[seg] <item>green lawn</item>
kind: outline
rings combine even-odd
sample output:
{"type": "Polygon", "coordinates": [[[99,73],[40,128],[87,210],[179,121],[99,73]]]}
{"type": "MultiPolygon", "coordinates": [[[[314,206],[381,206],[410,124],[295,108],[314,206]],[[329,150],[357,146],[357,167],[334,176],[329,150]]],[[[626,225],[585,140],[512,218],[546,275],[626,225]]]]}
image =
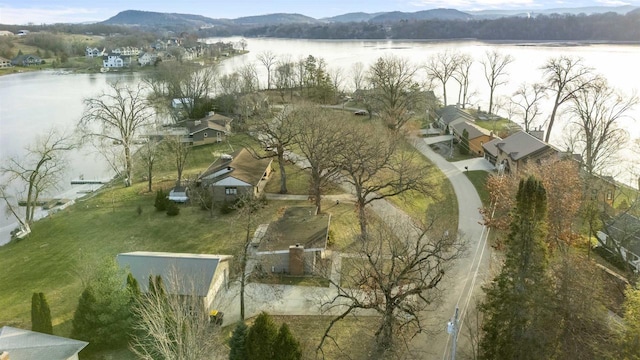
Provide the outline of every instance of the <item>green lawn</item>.
{"type": "Polygon", "coordinates": [[[487,178],[491,174],[485,171],[479,170],[477,171],[466,171],[465,174],[474,186],[476,189],[484,206],[488,206],[490,201],[489,197],[489,193],[486,187],[487,178]]]}

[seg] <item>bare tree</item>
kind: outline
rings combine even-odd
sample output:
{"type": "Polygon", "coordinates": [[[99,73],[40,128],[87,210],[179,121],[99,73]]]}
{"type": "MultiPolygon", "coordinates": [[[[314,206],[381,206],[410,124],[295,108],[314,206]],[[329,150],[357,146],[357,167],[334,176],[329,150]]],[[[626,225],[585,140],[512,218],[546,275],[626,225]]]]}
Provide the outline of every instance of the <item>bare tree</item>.
{"type": "Polygon", "coordinates": [[[429,76],[438,80],[442,86],[443,90],[443,94],[444,106],[447,106],[447,93],[446,84],[454,75],[456,71],[460,66],[460,56],[458,53],[448,50],[438,53],[430,57],[425,67],[429,76]]]}
{"type": "Polygon", "coordinates": [[[209,315],[204,306],[203,299],[199,296],[195,286],[195,281],[188,282],[187,277],[173,269],[164,283],[151,278],[147,292],[140,294],[133,308],[134,318],[134,334],[129,348],[141,359],[149,360],[158,359],[173,359],[196,360],[213,357],[220,354],[219,346],[213,336],[219,331],[209,320],[209,315]],[[170,294],[168,289],[184,289],[184,295],[170,294]]]}
{"type": "Polygon", "coordinates": [[[427,188],[425,180],[429,169],[415,158],[420,155],[414,151],[407,151],[402,142],[403,137],[398,134],[390,133],[382,127],[370,124],[355,123],[346,126],[344,134],[344,147],[340,149],[337,160],[344,175],[341,179],[352,186],[355,193],[361,235],[364,240],[367,234],[367,218],[364,207],[374,201],[398,195],[410,190],[423,190],[427,188]]]}
{"type": "Polygon", "coordinates": [[[387,55],[379,58],[369,69],[368,74],[368,79],[371,89],[368,101],[370,101],[388,126],[395,129],[400,129],[411,117],[411,111],[419,95],[419,85],[413,80],[418,69],[406,59],[396,57],[392,55],[387,55]]]}
{"type": "Polygon", "coordinates": [[[161,153],[161,147],[159,141],[154,139],[150,139],[139,149],[139,154],[142,161],[146,167],[147,171],[148,192],[152,192],[153,174],[153,169],[156,162],[159,158],[161,153]]]}
{"type": "Polygon", "coordinates": [[[625,130],[619,127],[619,123],[628,116],[627,112],[633,108],[638,102],[638,97],[634,94],[630,96],[625,96],[609,86],[605,80],[600,78],[591,82],[573,94],[571,111],[572,117],[571,125],[575,128],[570,144],[576,150],[581,152],[583,165],[589,175],[600,172],[610,164],[610,160],[615,159],[616,152],[627,143],[628,134],[625,130]]]}
{"type": "Polygon", "coordinates": [[[269,50],[267,50],[262,52],[257,55],[257,59],[261,62],[266,69],[267,73],[267,90],[271,89],[271,78],[273,67],[276,64],[277,58],[276,54],[269,50]]]}
{"type": "Polygon", "coordinates": [[[254,92],[258,90],[259,88],[257,70],[253,64],[247,64],[239,69],[238,73],[240,74],[241,84],[241,92],[245,94],[254,92]]]}
{"type": "Polygon", "coordinates": [[[506,75],[507,77],[506,67],[515,60],[511,55],[501,53],[496,50],[486,51],[486,58],[481,61],[484,68],[484,75],[490,88],[489,103],[489,107],[488,111],[491,115],[493,111],[493,101],[495,89],[499,86],[507,83],[506,75]]]}
{"type": "Polygon", "coordinates": [[[357,62],[352,65],[351,70],[351,79],[353,83],[354,87],[354,91],[362,90],[365,84],[366,77],[364,65],[362,62],[357,62]]]}
{"type": "Polygon", "coordinates": [[[470,96],[469,93],[469,79],[471,66],[473,65],[473,58],[469,54],[463,53],[458,56],[458,65],[454,71],[453,75],[452,75],[454,79],[459,85],[458,103],[461,104],[463,109],[465,108],[470,96]]]}
{"type": "Polygon", "coordinates": [[[23,230],[30,231],[29,226],[34,220],[34,215],[40,195],[56,187],[65,168],[64,153],[76,147],[67,135],[51,130],[45,134],[38,136],[34,144],[27,147],[25,157],[11,157],[0,168],[0,173],[3,177],[5,182],[0,187],[0,196],[5,202],[8,210],[16,219],[23,230]],[[17,189],[17,196],[24,196],[25,210],[23,217],[17,207],[17,201],[12,200],[15,196],[10,194],[13,189],[17,189]]]}
{"type": "Polygon", "coordinates": [[[174,163],[176,167],[177,173],[176,187],[180,187],[182,178],[183,171],[186,164],[191,151],[192,146],[183,135],[170,135],[163,138],[163,143],[166,153],[173,157],[174,163]]]}
{"type": "Polygon", "coordinates": [[[292,116],[297,117],[295,132],[295,141],[305,159],[303,166],[309,169],[311,173],[310,193],[314,200],[319,213],[321,212],[321,196],[326,186],[335,179],[340,169],[337,159],[337,152],[345,145],[345,140],[342,134],[343,125],[327,110],[315,107],[302,107],[294,110],[292,116]]]}
{"type": "Polygon", "coordinates": [[[284,101],[286,91],[289,91],[290,95],[290,99],[293,99],[293,90],[295,81],[294,76],[295,65],[289,58],[279,61],[277,64],[274,76],[275,76],[275,87],[279,90],[282,100],[284,101]]]}
{"type": "Polygon", "coordinates": [[[545,91],[545,87],[541,84],[537,84],[529,85],[523,82],[513,95],[510,102],[516,106],[516,113],[520,118],[524,126],[525,132],[528,132],[534,128],[535,120],[541,113],[538,104],[546,96],[545,91]]]}
{"type": "MultiPolygon", "coordinates": [[[[255,135],[262,149],[266,151],[268,157],[274,157],[278,160],[280,176],[280,193],[284,194],[288,193],[286,179],[286,154],[291,151],[291,147],[295,144],[295,133],[297,117],[295,113],[292,113],[291,109],[285,107],[281,112],[272,117],[264,115],[255,117],[253,121],[249,124],[250,129],[255,135]]],[[[254,156],[259,155],[254,150],[254,156]]]]}
{"type": "Polygon", "coordinates": [[[151,123],[154,115],[150,104],[146,99],[146,91],[141,83],[134,88],[116,83],[112,83],[108,92],[103,92],[99,97],[84,99],[85,109],[79,124],[87,136],[101,140],[103,144],[110,142],[112,148],[120,147],[123,155],[125,182],[129,187],[133,180],[133,169],[132,150],[136,137],[143,128],[151,123]]]}
{"type": "Polygon", "coordinates": [[[189,63],[176,64],[178,63],[165,64],[163,63],[160,70],[152,77],[148,78],[146,82],[150,84],[151,87],[155,92],[153,96],[166,99],[178,99],[187,118],[201,118],[206,109],[203,109],[203,102],[207,99],[214,88],[218,70],[214,67],[203,67],[189,63]]]}
{"type": "Polygon", "coordinates": [[[335,324],[349,315],[362,311],[373,311],[381,316],[375,333],[378,353],[383,353],[392,349],[399,340],[410,338],[422,330],[422,313],[441,295],[438,285],[452,265],[454,260],[460,257],[464,250],[464,244],[458,237],[446,235],[448,230],[453,234],[455,229],[447,229],[437,226],[434,221],[419,226],[389,219],[386,223],[374,222],[365,241],[361,242],[358,252],[342,259],[341,282],[330,281],[337,293],[322,305],[324,310],[341,309],[339,314],[330,322],[317,349],[321,352],[325,341],[331,338],[331,330],[335,324]]]}
{"type": "Polygon", "coordinates": [[[343,76],[342,69],[338,67],[334,68],[328,69],[328,73],[331,79],[331,81],[335,90],[338,95],[342,92],[343,88],[342,83],[343,85],[343,76]]]}
{"type": "Polygon", "coordinates": [[[545,142],[549,142],[556,115],[558,110],[561,105],[571,100],[575,94],[587,85],[594,79],[591,68],[584,66],[583,59],[566,56],[561,56],[548,59],[546,63],[541,68],[544,74],[547,89],[554,93],[554,103],[548,124],[545,138],[545,142]]]}

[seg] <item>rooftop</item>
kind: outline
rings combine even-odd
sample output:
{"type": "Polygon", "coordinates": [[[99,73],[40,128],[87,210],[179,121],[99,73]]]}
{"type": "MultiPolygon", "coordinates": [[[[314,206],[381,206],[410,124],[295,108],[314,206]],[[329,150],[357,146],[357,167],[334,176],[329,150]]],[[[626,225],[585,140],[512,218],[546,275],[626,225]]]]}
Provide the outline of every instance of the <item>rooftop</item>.
{"type": "Polygon", "coordinates": [[[154,252],[138,251],[136,252],[122,253],[117,255],[117,261],[121,267],[128,269],[137,281],[141,290],[146,292],[148,288],[150,275],[161,276],[169,294],[190,295],[195,292],[198,296],[206,296],[211,286],[219,262],[228,260],[233,257],[226,255],[178,253],[154,252]]]}
{"type": "Polygon", "coordinates": [[[252,185],[257,185],[263,177],[266,169],[271,164],[272,160],[268,158],[266,159],[256,159],[247,149],[243,148],[231,153],[230,157],[221,157],[214,161],[204,173],[200,177],[201,180],[207,180],[208,182],[215,183],[230,176],[252,185]],[[229,171],[221,171],[227,169],[229,171]]]}
{"type": "Polygon", "coordinates": [[[8,353],[11,360],[28,360],[37,359],[60,360],[67,360],[83,349],[88,343],[86,342],[22,329],[5,326],[0,329],[0,352],[5,351],[8,353]]]}
{"type": "Polygon", "coordinates": [[[287,208],[278,220],[270,224],[259,246],[259,251],[267,251],[288,250],[290,246],[299,244],[307,248],[325,248],[327,239],[330,222],[330,214],[316,214],[316,206],[293,206],[287,208]]]}
{"type": "Polygon", "coordinates": [[[517,161],[538,152],[551,148],[548,144],[523,131],[519,131],[502,140],[502,141],[495,142],[495,146],[501,151],[508,154],[512,160],[517,161]]]}

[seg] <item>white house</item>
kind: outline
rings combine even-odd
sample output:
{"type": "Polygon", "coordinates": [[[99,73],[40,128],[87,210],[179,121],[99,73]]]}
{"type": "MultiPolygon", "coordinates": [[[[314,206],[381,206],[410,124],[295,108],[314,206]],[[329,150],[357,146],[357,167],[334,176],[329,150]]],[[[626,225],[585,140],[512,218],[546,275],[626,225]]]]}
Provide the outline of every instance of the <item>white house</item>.
{"type": "Polygon", "coordinates": [[[140,66],[143,66],[152,65],[156,62],[157,58],[158,58],[156,54],[148,53],[150,52],[145,52],[145,53],[140,56],[139,55],[138,62],[140,66]]]}
{"type": "Polygon", "coordinates": [[[86,47],[85,53],[86,57],[90,58],[94,58],[99,57],[104,55],[104,50],[100,50],[97,48],[86,47]]]}
{"type": "Polygon", "coordinates": [[[130,65],[131,57],[129,56],[121,55],[113,53],[109,53],[108,55],[103,56],[103,68],[116,68],[129,67],[130,65]]]}
{"type": "Polygon", "coordinates": [[[0,358],[14,360],[31,360],[36,359],[59,360],[78,360],[78,353],[89,344],[86,342],[22,329],[5,326],[0,329],[0,358]]]}
{"type": "Polygon", "coordinates": [[[120,266],[130,272],[140,286],[141,291],[148,292],[149,276],[160,276],[168,294],[187,296],[197,296],[203,300],[203,304],[207,311],[212,310],[212,304],[219,291],[227,288],[229,279],[229,263],[233,256],[225,255],[178,253],[152,252],[138,251],[118,254],[117,261],[120,266]]]}
{"type": "Polygon", "coordinates": [[[12,66],[11,61],[11,60],[1,57],[0,58],[0,68],[5,68],[10,67],[12,66]]]}

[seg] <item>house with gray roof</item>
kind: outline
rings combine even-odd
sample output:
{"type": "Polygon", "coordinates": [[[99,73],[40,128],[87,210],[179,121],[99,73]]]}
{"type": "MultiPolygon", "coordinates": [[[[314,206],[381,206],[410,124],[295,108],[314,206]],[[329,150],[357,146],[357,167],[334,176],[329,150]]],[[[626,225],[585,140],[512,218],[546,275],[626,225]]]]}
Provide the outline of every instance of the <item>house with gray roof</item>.
{"type": "Polygon", "coordinates": [[[254,235],[252,245],[257,248],[256,254],[264,271],[276,273],[285,273],[298,276],[306,274],[314,274],[325,267],[319,266],[325,255],[331,218],[330,214],[318,214],[316,206],[292,206],[285,209],[280,218],[264,227],[259,227],[254,235]]]}
{"type": "Polygon", "coordinates": [[[202,186],[212,191],[213,201],[217,202],[228,201],[233,201],[243,195],[248,195],[254,197],[260,196],[263,192],[272,171],[272,158],[261,159],[254,157],[252,153],[243,147],[231,154],[227,154],[223,155],[211,164],[208,169],[198,177],[198,183],[202,186]]]}
{"type": "Polygon", "coordinates": [[[117,261],[120,266],[130,272],[140,286],[140,290],[147,293],[148,289],[150,276],[160,276],[168,294],[186,296],[196,296],[201,297],[206,310],[211,310],[211,306],[219,291],[228,287],[229,265],[232,256],[226,255],[175,253],[138,251],[134,252],[117,254],[117,261]]]}
{"type": "Polygon", "coordinates": [[[193,145],[199,145],[224,141],[231,132],[231,124],[234,119],[212,112],[210,112],[207,117],[199,120],[187,120],[186,124],[189,131],[189,137],[193,145]]]}
{"type": "Polygon", "coordinates": [[[605,221],[603,229],[596,234],[600,244],[613,253],[618,255],[632,267],[635,272],[640,272],[640,219],[628,213],[622,213],[605,221]]]}
{"type": "Polygon", "coordinates": [[[5,326],[0,329],[0,356],[4,355],[11,360],[32,360],[36,359],[59,360],[78,360],[78,353],[89,344],[86,342],[32,331],[6,326],[5,326]]]}
{"type": "Polygon", "coordinates": [[[519,168],[532,161],[540,162],[543,159],[559,154],[557,150],[548,144],[523,131],[519,131],[503,139],[497,138],[482,145],[485,152],[485,157],[497,167],[507,172],[517,172],[519,168]]]}
{"type": "Polygon", "coordinates": [[[437,120],[436,121],[440,128],[444,130],[452,122],[459,119],[466,120],[470,122],[474,122],[475,121],[474,117],[463,109],[460,108],[459,105],[449,105],[444,107],[443,107],[436,111],[437,120]]]}
{"type": "Polygon", "coordinates": [[[465,131],[467,132],[468,136],[470,153],[479,156],[484,156],[484,151],[483,144],[489,142],[495,138],[494,134],[490,131],[479,126],[472,122],[462,118],[458,118],[450,123],[449,126],[451,134],[455,136],[460,142],[465,131]]]}

